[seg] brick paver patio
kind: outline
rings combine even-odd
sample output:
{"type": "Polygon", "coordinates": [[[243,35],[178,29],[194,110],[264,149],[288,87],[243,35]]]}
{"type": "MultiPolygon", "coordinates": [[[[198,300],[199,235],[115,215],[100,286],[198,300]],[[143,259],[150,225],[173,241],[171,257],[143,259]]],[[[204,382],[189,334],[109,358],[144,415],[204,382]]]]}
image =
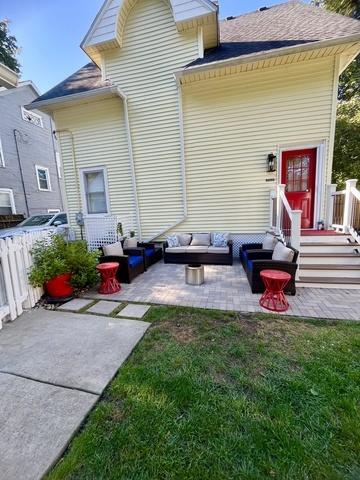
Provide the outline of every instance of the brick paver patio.
{"type": "MultiPolygon", "coordinates": [[[[154,265],[146,272],[138,277],[130,284],[123,284],[120,292],[110,295],[101,295],[95,291],[86,293],[88,298],[148,303],[188,306],[247,312],[256,312],[265,311],[258,305],[260,295],[251,293],[245,274],[237,259],[233,266],[205,266],[205,283],[200,286],[190,286],[185,284],[184,265],[177,265],[158,263],[154,265]]],[[[360,290],[298,288],[296,296],[287,296],[290,306],[287,314],[296,316],[337,319],[360,320],[360,290]]]]}

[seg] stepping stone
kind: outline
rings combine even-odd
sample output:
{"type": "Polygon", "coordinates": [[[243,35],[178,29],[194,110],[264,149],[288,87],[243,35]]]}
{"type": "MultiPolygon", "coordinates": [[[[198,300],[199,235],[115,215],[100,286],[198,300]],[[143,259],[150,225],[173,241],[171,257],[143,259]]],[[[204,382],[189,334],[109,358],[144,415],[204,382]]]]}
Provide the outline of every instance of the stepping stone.
{"type": "Polygon", "coordinates": [[[150,305],[133,304],[129,304],[119,312],[117,316],[122,317],[138,318],[142,318],[145,314],[150,308],[150,305]]]}
{"type": "Polygon", "coordinates": [[[78,298],[68,301],[67,302],[59,307],[57,308],[60,310],[67,310],[78,311],[91,304],[93,300],[78,298]]]}
{"type": "Polygon", "coordinates": [[[110,313],[121,305],[121,303],[113,301],[109,301],[101,300],[89,308],[85,313],[89,312],[98,314],[109,315],[110,313]]]}

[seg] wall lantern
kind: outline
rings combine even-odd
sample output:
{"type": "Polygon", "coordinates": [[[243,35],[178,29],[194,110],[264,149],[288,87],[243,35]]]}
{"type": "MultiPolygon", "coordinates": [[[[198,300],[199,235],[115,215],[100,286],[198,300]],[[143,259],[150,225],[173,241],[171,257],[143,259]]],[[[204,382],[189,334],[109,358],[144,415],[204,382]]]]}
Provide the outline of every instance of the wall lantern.
{"type": "Polygon", "coordinates": [[[276,170],[276,161],[277,157],[273,153],[269,153],[267,157],[268,163],[268,172],[275,172],[276,170]]]}

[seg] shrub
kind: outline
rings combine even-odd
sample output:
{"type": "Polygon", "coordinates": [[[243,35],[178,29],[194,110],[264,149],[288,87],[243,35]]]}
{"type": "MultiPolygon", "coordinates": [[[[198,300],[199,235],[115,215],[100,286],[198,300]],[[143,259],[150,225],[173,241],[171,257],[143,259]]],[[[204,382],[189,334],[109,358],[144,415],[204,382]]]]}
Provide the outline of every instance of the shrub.
{"type": "Polygon", "coordinates": [[[78,241],[68,242],[60,235],[54,235],[52,237],[40,240],[36,243],[32,251],[34,263],[29,274],[29,281],[32,286],[41,286],[46,282],[61,274],[68,273],[72,275],[71,282],[74,287],[79,289],[91,286],[96,283],[98,276],[96,268],[99,254],[96,252],[89,252],[85,241],[78,241]]]}

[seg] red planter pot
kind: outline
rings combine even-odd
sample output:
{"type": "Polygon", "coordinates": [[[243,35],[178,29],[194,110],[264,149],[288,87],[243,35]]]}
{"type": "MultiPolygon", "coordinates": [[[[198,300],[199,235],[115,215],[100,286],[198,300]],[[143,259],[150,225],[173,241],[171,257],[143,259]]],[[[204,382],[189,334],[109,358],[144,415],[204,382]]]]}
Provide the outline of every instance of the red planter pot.
{"type": "Polygon", "coordinates": [[[71,274],[64,274],[56,277],[46,282],[45,283],[45,289],[47,293],[50,297],[57,298],[70,297],[73,293],[73,288],[70,283],[71,278],[71,274]]]}

